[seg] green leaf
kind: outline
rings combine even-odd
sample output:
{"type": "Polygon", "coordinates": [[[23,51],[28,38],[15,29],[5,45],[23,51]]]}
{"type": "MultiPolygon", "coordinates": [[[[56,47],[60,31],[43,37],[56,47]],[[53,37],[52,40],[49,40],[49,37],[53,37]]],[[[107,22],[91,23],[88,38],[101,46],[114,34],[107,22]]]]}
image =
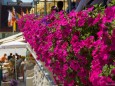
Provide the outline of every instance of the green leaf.
{"type": "Polygon", "coordinates": [[[115,0],[111,0],[111,3],[109,3],[109,6],[115,6],[115,0]]]}
{"type": "Polygon", "coordinates": [[[68,46],[67,51],[68,53],[71,49],[71,46],[68,46]]]}

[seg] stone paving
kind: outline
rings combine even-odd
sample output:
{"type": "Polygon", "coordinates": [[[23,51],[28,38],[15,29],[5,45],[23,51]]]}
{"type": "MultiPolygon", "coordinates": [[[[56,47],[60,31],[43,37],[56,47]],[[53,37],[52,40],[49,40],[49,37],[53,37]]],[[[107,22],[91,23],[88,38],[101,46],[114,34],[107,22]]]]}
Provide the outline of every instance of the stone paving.
{"type": "Polygon", "coordinates": [[[17,86],[26,86],[24,82],[20,81],[19,80],[19,85],[17,86]]]}
{"type": "Polygon", "coordinates": [[[20,77],[18,81],[19,81],[19,85],[17,86],[26,86],[25,80],[24,82],[22,77],[20,77]]]}

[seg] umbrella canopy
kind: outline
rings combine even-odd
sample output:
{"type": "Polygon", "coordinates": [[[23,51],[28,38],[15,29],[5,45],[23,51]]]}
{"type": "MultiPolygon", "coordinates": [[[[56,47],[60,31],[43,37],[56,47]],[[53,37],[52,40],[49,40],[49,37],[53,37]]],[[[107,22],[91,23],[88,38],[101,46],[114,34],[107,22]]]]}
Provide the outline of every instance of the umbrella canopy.
{"type": "Polygon", "coordinates": [[[27,44],[23,42],[14,41],[12,42],[5,43],[1,45],[0,44],[0,49],[5,49],[18,48],[26,48],[26,46],[27,44]]]}

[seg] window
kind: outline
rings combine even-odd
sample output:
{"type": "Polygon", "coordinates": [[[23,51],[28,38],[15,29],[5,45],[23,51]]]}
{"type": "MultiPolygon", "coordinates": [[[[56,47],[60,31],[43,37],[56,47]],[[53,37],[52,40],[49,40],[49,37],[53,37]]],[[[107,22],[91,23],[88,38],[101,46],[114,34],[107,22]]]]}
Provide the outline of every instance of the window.
{"type": "MultiPolygon", "coordinates": [[[[46,12],[48,15],[51,11],[51,7],[54,6],[58,7],[57,6],[57,2],[59,1],[63,1],[63,10],[66,10],[68,6],[67,4],[67,0],[46,0],[46,12]]],[[[37,11],[37,13],[42,15],[43,14],[45,13],[45,0],[40,0],[38,4],[37,5],[37,10],[35,6],[34,12],[35,11],[37,11]]]]}

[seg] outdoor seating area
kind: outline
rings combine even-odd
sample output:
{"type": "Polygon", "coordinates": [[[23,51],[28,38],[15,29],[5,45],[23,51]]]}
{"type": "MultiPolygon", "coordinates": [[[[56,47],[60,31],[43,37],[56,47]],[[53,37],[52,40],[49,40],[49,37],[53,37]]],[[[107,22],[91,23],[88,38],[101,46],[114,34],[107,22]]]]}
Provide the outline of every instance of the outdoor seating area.
{"type": "Polygon", "coordinates": [[[5,53],[3,57],[1,57],[0,62],[0,63],[2,66],[2,86],[6,86],[8,85],[5,84],[9,84],[8,86],[10,86],[10,84],[11,84],[13,83],[12,80],[16,80],[17,84],[20,82],[24,82],[23,83],[27,82],[27,85],[25,86],[33,86],[30,84],[28,85],[28,83],[32,82],[32,78],[30,78],[34,76],[34,66],[36,63],[33,57],[32,56],[28,57],[25,57],[17,54],[16,55],[12,55],[12,53],[9,54],[11,55],[7,57],[5,53]],[[4,56],[6,58],[5,61],[3,60],[4,56]],[[26,82],[25,80],[26,78],[26,82]],[[25,59],[26,58],[26,61],[25,59]]]}
{"type": "Polygon", "coordinates": [[[42,70],[41,71],[41,67],[43,68],[42,64],[41,63],[37,63],[35,58],[36,56],[34,52],[32,51],[31,50],[30,46],[23,42],[14,41],[12,42],[12,41],[10,42],[1,44],[0,47],[0,61],[2,73],[1,84],[1,86],[11,86],[11,84],[13,84],[12,86],[37,86],[38,83],[34,83],[36,82],[36,79],[39,83],[40,80],[41,84],[47,83],[45,82],[49,83],[49,81],[47,81],[47,79],[44,74],[42,70]],[[44,75],[45,81],[41,82],[43,78],[44,77],[37,77],[39,76],[44,75]],[[36,71],[37,71],[39,70],[39,71],[37,74],[36,71]]]}
{"type": "Polygon", "coordinates": [[[14,41],[16,42],[11,42],[5,43],[0,45],[0,63],[2,67],[2,74],[1,72],[2,76],[2,80],[1,84],[2,86],[7,86],[7,85],[8,84],[9,84],[8,86],[12,85],[11,84],[15,82],[15,84],[18,84],[21,80],[21,82],[26,83],[24,82],[25,78],[26,68],[30,70],[32,70],[30,69],[35,67],[33,66],[37,63],[35,63],[35,59],[31,56],[33,55],[30,55],[31,53],[28,55],[26,55],[27,50],[26,47],[26,43],[22,42],[20,42],[14,41]],[[3,85],[5,84],[6,84],[6,85],[3,85]],[[15,81],[12,81],[13,80],[15,81]]]}

